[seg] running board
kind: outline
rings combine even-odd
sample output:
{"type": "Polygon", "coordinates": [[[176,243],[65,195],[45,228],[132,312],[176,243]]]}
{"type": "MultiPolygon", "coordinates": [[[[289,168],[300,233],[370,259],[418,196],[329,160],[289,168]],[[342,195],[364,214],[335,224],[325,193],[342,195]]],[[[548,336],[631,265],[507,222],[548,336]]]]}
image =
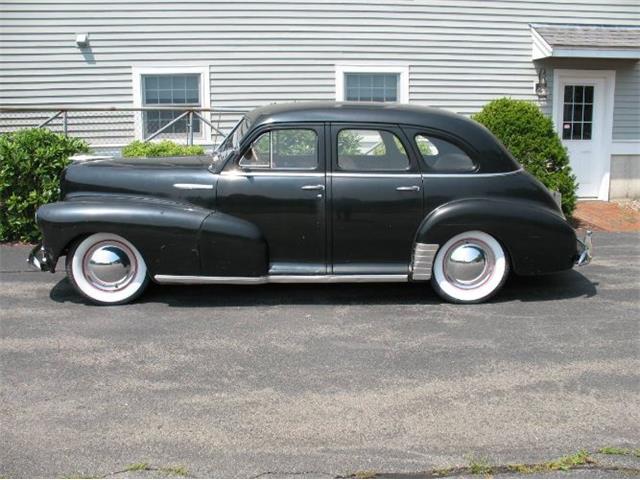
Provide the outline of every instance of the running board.
{"type": "Polygon", "coordinates": [[[236,284],[255,285],[271,283],[362,283],[385,282],[408,282],[408,275],[402,274],[396,275],[273,275],[254,277],[209,276],[187,276],[165,275],[155,275],[154,279],[157,283],[166,284],[236,284]]]}

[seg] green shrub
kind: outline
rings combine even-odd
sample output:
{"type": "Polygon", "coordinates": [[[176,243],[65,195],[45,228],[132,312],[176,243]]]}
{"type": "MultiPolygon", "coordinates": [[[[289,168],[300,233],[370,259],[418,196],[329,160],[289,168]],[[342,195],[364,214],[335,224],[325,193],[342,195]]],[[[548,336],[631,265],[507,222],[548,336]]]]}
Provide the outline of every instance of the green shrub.
{"type": "Polygon", "coordinates": [[[0,135],[0,241],[37,241],[40,235],[34,220],[34,215],[38,206],[58,200],[59,194],[59,182],[62,171],[70,162],[69,157],[77,153],[88,152],[88,145],[80,139],[66,137],[46,129],[35,128],[22,130],[13,133],[0,135]]]}
{"type": "Polygon", "coordinates": [[[502,98],[489,102],[479,113],[475,114],[472,118],[487,127],[505,146],[524,168],[535,176],[550,190],[559,191],[562,195],[562,209],[567,216],[571,216],[575,207],[577,183],[569,164],[569,158],[566,150],[554,129],[551,119],[543,115],[539,108],[530,102],[506,98],[502,98]]]}
{"type": "Polygon", "coordinates": [[[122,153],[123,157],[162,157],[185,156],[204,155],[204,147],[199,145],[184,145],[178,144],[169,140],[165,140],[158,142],[144,142],[136,140],[132,142],[123,148],[122,153]]]}

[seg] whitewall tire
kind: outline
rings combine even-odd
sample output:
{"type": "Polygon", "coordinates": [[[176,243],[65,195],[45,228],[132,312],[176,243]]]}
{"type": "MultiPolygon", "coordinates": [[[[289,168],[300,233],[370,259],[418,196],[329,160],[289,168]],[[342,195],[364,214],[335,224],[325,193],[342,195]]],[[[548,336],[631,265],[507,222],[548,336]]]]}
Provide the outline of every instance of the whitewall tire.
{"type": "Polygon", "coordinates": [[[485,232],[477,231],[468,231],[455,236],[446,242],[438,251],[434,260],[431,282],[435,290],[443,299],[455,303],[480,303],[490,298],[502,287],[508,276],[509,270],[509,261],[503,248],[495,238],[485,232]]]}
{"type": "Polygon", "coordinates": [[[108,233],[96,233],[81,240],[71,247],[66,257],[66,268],[67,274],[74,288],[82,295],[94,303],[102,305],[115,305],[127,303],[138,297],[148,284],[147,268],[143,258],[135,246],[125,239],[117,235],[108,233]]]}

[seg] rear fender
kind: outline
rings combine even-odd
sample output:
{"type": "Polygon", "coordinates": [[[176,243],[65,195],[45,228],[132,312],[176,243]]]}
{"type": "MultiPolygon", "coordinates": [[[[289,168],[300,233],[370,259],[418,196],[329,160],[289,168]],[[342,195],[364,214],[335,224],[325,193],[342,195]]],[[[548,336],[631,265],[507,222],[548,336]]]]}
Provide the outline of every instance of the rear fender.
{"type": "Polygon", "coordinates": [[[447,240],[460,233],[472,230],[483,231],[495,237],[506,249],[510,257],[513,269],[519,275],[531,275],[555,272],[572,268],[577,254],[577,243],[575,231],[559,214],[543,206],[529,202],[478,198],[451,202],[436,209],[425,218],[419,228],[415,241],[421,243],[443,245],[447,240]]]}

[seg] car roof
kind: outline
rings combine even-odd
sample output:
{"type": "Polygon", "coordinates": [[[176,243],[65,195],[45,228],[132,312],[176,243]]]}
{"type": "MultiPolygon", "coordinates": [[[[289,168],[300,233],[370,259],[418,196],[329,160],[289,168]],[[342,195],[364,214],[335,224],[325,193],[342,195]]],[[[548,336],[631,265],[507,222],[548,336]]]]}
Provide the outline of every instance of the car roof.
{"type": "Polygon", "coordinates": [[[475,159],[479,165],[479,172],[507,172],[521,168],[497,139],[482,125],[464,116],[440,109],[410,104],[373,102],[326,102],[298,102],[273,104],[255,109],[246,115],[253,130],[262,126],[279,123],[320,122],[383,123],[388,124],[409,125],[440,131],[460,138],[476,151],[475,159]]]}
{"type": "Polygon", "coordinates": [[[373,102],[293,102],[291,103],[272,104],[254,110],[247,115],[255,123],[289,122],[294,121],[353,122],[396,123],[422,125],[435,122],[465,118],[445,110],[408,104],[373,102]]]}

